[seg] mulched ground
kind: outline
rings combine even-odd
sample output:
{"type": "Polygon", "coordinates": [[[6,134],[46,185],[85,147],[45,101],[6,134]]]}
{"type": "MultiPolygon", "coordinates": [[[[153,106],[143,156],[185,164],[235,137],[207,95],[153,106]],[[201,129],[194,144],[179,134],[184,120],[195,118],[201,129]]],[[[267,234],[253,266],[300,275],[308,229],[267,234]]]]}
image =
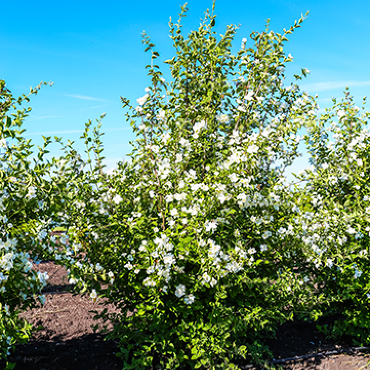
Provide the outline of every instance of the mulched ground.
{"type": "MultiPolygon", "coordinates": [[[[90,311],[100,311],[105,307],[85,296],[71,294],[65,269],[49,262],[40,264],[37,268],[41,271],[47,271],[49,276],[48,286],[45,288],[46,300],[44,307],[27,311],[22,315],[38,329],[34,334],[31,341],[26,344],[18,345],[8,360],[16,364],[15,370],[118,370],[123,368],[123,362],[115,355],[118,350],[116,342],[104,340],[104,335],[94,332],[93,326],[97,325],[103,326],[103,321],[92,320],[95,314],[90,311]]],[[[370,358],[365,349],[354,349],[342,344],[330,342],[321,333],[317,331],[315,326],[307,323],[290,322],[281,326],[275,339],[271,339],[267,343],[274,354],[274,364],[282,369],[297,370],[357,370],[370,369],[370,358]]],[[[255,369],[252,365],[245,364],[245,369],[255,369]]],[[[115,310],[114,306],[107,306],[111,313],[115,310]]],[[[5,366],[0,362],[0,369],[5,366]]]]}

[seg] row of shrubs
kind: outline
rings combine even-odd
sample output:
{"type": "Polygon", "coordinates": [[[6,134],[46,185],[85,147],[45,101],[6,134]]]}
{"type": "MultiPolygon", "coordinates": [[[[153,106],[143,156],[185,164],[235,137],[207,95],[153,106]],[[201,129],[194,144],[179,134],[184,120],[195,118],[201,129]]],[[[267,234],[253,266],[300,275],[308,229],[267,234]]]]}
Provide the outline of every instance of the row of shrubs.
{"type": "Polygon", "coordinates": [[[293,60],[283,49],[288,35],[301,25],[303,17],[281,34],[266,29],[245,39],[235,55],[231,45],[238,27],[229,26],[223,35],[216,36],[213,10],[207,13],[198,30],[182,36],[181,21],[187,12],[184,6],[177,24],[170,23],[170,33],[176,53],[168,60],[172,81],[166,82],[157,61],[159,55],[149,37],[143,34],[143,42],[151,57],[148,73],[152,82],[135,106],[122,97],[128,120],[137,136],[129,159],[110,172],[105,169],[99,119],[94,127],[89,120],[81,137],[86,146],[85,154],[78,153],[71,142],[64,144],[61,138],[44,137],[44,145],[36,150],[23,135],[22,124],[30,110],[23,105],[41,86],[31,90],[30,95],[16,99],[0,80],[0,358],[5,359],[15,344],[29,339],[32,329],[18,314],[45,301],[42,291],[48,275],[34,272],[31,264],[46,258],[66,267],[77,292],[115,304],[119,313],[110,314],[104,311],[101,315],[114,323],[114,329],[107,337],[117,339],[125,369],[194,369],[231,369],[249,361],[262,363],[272,355],[262,345],[264,336],[273,333],[279,324],[295,318],[312,321],[340,313],[331,325],[320,329],[333,336],[349,335],[359,344],[369,344],[370,264],[369,259],[370,211],[369,166],[370,150],[369,113],[355,105],[347,90],[342,101],[333,100],[332,107],[321,113],[315,99],[299,89],[298,82],[310,72],[305,69],[289,83],[285,82],[285,65],[293,60]],[[301,156],[301,142],[305,143],[311,166],[295,176],[294,182],[286,180],[286,169],[301,156]],[[52,140],[61,143],[61,156],[51,158],[47,149],[52,140]],[[51,233],[58,227],[66,230],[66,235],[58,236],[51,233]]]}

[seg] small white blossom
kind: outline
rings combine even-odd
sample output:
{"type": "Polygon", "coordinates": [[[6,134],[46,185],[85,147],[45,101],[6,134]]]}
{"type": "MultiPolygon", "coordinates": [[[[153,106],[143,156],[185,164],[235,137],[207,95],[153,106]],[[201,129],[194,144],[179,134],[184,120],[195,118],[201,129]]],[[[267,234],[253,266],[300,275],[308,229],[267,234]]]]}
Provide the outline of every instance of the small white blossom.
{"type": "Polygon", "coordinates": [[[182,284],[181,284],[176,287],[175,295],[179,298],[183,296],[184,294],[185,296],[185,286],[182,284]]]}
{"type": "Polygon", "coordinates": [[[191,294],[189,295],[188,296],[184,298],[184,302],[188,305],[192,304],[195,300],[195,299],[194,295],[191,294]]]}
{"type": "Polygon", "coordinates": [[[143,281],[143,285],[148,287],[152,287],[156,285],[156,282],[152,279],[149,277],[145,278],[143,281]]]}
{"type": "Polygon", "coordinates": [[[97,297],[97,293],[95,289],[92,289],[91,293],[90,294],[90,298],[95,302],[96,302],[98,295],[97,297]]]}
{"type": "Polygon", "coordinates": [[[217,222],[215,221],[207,221],[209,220],[206,221],[204,227],[205,225],[206,232],[212,231],[212,232],[216,230],[217,226],[217,222]]]}
{"type": "Polygon", "coordinates": [[[141,106],[142,105],[146,102],[149,97],[149,94],[147,94],[142,97],[137,99],[137,103],[141,106]]]}
{"type": "Polygon", "coordinates": [[[123,200],[121,196],[117,194],[117,196],[116,194],[113,198],[113,201],[117,204],[118,204],[123,200]]]}
{"type": "Polygon", "coordinates": [[[254,153],[258,152],[259,147],[257,145],[253,144],[254,145],[249,146],[247,150],[248,153],[254,153]]]}

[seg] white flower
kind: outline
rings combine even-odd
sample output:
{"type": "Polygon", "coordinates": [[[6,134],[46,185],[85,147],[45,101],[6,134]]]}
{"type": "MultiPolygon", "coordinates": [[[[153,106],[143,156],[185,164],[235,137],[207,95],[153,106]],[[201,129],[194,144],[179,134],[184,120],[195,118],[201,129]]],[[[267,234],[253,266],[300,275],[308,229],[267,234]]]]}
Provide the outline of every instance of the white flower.
{"type": "Polygon", "coordinates": [[[197,174],[196,171],[195,171],[191,169],[191,171],[190,169],[187,173],[186,171],[186,174],[190,179],[195,180],[197,178],[197,174]]]}
{"type": "Polygon", "coordinates": [[[36,197],[36,191],[35,187],[32,186],[28,188],[28,192],[26,196],[27,198],[31,199],[36,197]]]}
{"type": "Polygon", "coordinates": [[[168,133],[163,134],[161,136],[161,140],[166,144],[169,139],[170,139],[170,134],[168,133]]]}
{"type": "Polygon", "coordinates": [[[209,276],[207,272],[204,272],[202,276],[203,280],[203,284],[205,283],[209,283],[211,279],[211,277],[209,276]]]}
{"type": "Polygon", "coordinates": [[[142,97],[137,99],[137,103],[141,106],[142,105],[146,102],[149,97],[149,94],[147,94],[142,97]]]}
{"type": "Polygon", "coordinates": [[[145,252],[146,251],[146,247],[142,244],[141,244],[138,249],[140,252],[145,252]]]}
{"type": "Polygon", "coordinates": [[[233,183],[236,183],[237,182],[239,178],[238,178],[237,174],[234,173],[228,176],[233,183]]]}
{"type": "Polygon", "coordinates": [[[269,238],[272,234],[272,232],[270,231],[264,231],[263,235],[262,233],[262,238],[265,239],[269,238]]]}
{"type": "Polygon", "coordinates": [[[113,198],[113,201],[117,204],[121,202],[123,200],[121,196],[117,194],[117,196],[116,194],[113,198]]]}
{"type": "Polygon", "coordinates": [[[223,204],[228,198],[224,193],[220,193],[216,195],[218,196],[217,197],[221,204],[223,204]]]}
{"type": "Polygon", "coordinates": [[[42,272],[38,271],[37,273],[39,281],[41,282],[44,287],[46,285],[46,281],[49,277],[47,273],[47,272],[40,273],[42,272]]]}
{"type": "Polygon", "coordinates": [[[164,120],[165,116],[165,111],[163,110],[161,110],[156,116],[158,120],[164,120]]]}
{"type": "Polygon", "coordinates": [[[168,223],[171,229],[176,223],[174,220],[170,220],[168,223]]]}
{"type": "Polygon", "coordinates": [[[257,145],[253,144],[254,145],[249,146],[247,150],[248,153],[256,153],[258,151],[259,147],[257,145]]]}
{"type": "Polygon", "coordinates": [[[182,284],[181,284],[176,287],[175,295],[179,298],[183,296],[184,294],[185,296],[185,286],[182,284]]]}
{"type": "Polygon", "coordinates": [[[172,202],[174,198],[175,197],[171,194],[167,194],[165,198],[166,202],[172,202]]]}
{"type": "Polygon", "coordinates": [[[146,286],[150,287],[151,286],[155,286],[156,284],[156,282],[152,279],[149,277],[145,278],[143,281],[143,285],[146,286]]]}
{"type": "Polygon", "coordinates": [[[43,230],[41,230],[38,235],[38,236],[40,239],[44,239],[47,235],[47,231],[43,230]]]}
{"type": "Polygon", "coordinates": [[[194,295],[191,294],[189,295],[188,296],[184,298],[184,302],[189,305],[193,303],[195,299],[194,295]]]}
{"type": "Polygon", "coordinates": [[[247,110],[245,105],[243,104],[241,105],[239,105],[237,109],[242,112],[246,112],[247,110]]]}
{"type": "Polygon", "coordinates": [[[248,95],[245,95],[244,99],[248,101],[251,101],[253,98],[254,92],[251,90],[249,90],[247,94],[248,95]]]}
{"type": "Polygon", "coordinates": [[[354,277],[357,278],[361,276],[362,275],[362,271],[361,271],[357,269],[355,269],[355,272],[354,277]]]}
{"type": "Polygon", "coordinates": [[[214,258],[219,254],[221,247],[213,242],[212,240],[209,240],[209,242],[211,245],[211,246],[208,252],[209,257],[214,258]]]}
{"type": "MultiPolygon", "coordinates": [[[[157,250],[156,250],[154,251],[150,254],[153,258],[158,258],[159,255],[157,250]]],[[[151,268],[150,266],[148,270],[151,268]]],[[[150,273],[149,270],[148,273],[150,273]]]]}
{"type": "Polygon", "coordinates": [[[200,130],[206,127],[206,121],[204,120],[200,121],[202,122],[197,122],[193,127],[194,133],[198,134],[200,130]]]}
{"type": "Polygon", "coordinates": [[[97,299],[97,294],[95,289],[92,289],[92,292],[90,293],[90,297],[95,303],[97,299]]]}
{"type": "Polygon", "coordinates": [[[245,205],[247,201],[247,195],[245,193],[241,193],[237,196],[238,204],[241,206],[245,205]]]}
{"type": "Polygon", "coordinates": [[[173,196],[175,200],[179,201],[187,199],[186,198],[186,193],[175,193],[177,194],[173,194],[175,195],[173,196]]]}
{"type": "Polygon", "coordinates": [[[181,146],[186,147],[184,148],[190,149],[191,147],[191,145],[189,141],[183,138],[181,138],[179,142],[181,146]]]}
{"type": "Polygon", "coordinates": [[[217,284],[217,280],[214,278],[212,278],[209,284],[210,284],[211,287],[213,287],[217,284]]]}
{"type": "Polygon", "coordinates": [[[227,123],[229,120],[229,118],[227,114],[220,114],[216,116],[217,121],[221,123],[227,123]]]}
{"type": "Polygon", "coordinates": [[[329,168],[329,164],[327,163],[323,163],[322,165],[322,169],[325,170],[329,168]]]}
{"type": "Polygon", "coordinates": [[[225,269],[229,271],[229,272],[236,273],[243,269],[241,265],[240,267],[240,264],[234,261],[233,261],[229,263],[225,266],[225,269]]]}
{"type": "Polygon", "coordinates": [[[356,233],[356,229],[355,229],[352,227],[348,227],[346,231],[347,231],[347,233],[351,234],[355,234],[356,233]]]}
{"type": "Polygon", "coordinates": [[[0,141],[0,148],[4,148],[6,149],[8,145],[7,146],[7,141],[3,138],[1,138],[0,141]]]}
{"type": "Polygon", "coordinates": [[[163,263],[168,266],[170,266],[176,262],[175,258],[174,258],[173,254],[170,253],[163,257],[163,263]]]}
{"type": "Polygon", "coordinates": [[[205,225],[206,232],[208,232],[212,230],[212,231],[216,230],[217,226],[217,222],[215,221],[206,221],[204,227],[205,225]]]}
{"type": "Polygon", "coordinates": [[[267,251],[267,245],[263,244],[261,245],[260,246],[260,251],[263,252],[267,251]]]}
{"type": "Polygon", "coordinates": [[[158,145],[154,145],[148,144],[146,147],[146,149],[153,151],[154,153],[158,153],[160,148],[159,147],[158,145]]]}

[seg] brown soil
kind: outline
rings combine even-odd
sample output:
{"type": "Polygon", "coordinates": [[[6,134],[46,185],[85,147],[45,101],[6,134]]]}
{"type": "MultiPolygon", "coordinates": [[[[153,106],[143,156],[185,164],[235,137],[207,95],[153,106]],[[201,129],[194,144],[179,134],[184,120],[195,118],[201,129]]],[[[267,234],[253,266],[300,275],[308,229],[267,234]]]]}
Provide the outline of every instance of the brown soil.
{"type": "MultiPolygon", "coordinates": [[[[30,342],[17,346],[15,351],[9,356],[9,361],[16,364],[15,370],[117,370],[123,368],[123,363],[115,354],[118,350],[116,342],[104,340],[104,335],[93,331],[92,327],[98,325],[101,330],[105,324],[100,320],[93,320],[94,315],[93,311],[101,312],[106,306],[111,313],[116,309],[111,305],[103,306],[101,301],[93,302],[89,297],[71,294],[65,269],[49,262],[40,264],[37,268],[41,271],[47,271],[49,276],[48,285],[45,289],[46,301],[44,306],[27,311],[22,316],[39,329],[34,333],[30,342]]],[[[298,322],[291,322],[283,325],[279,328],[275,339],[271,339],[267,343],[274,355],[274,364],[282,369],[297,370],[309,369],[322,370],[351,370],[370,369],[370,358],[366,353],[366,349],[354,349],[328,341],[316,328],[313,324],[298,322]]],[[[252,365],[245,364],[244,369],[256,369],[252,365]]],[[[0,369],[4,368],[4,363],[0,363],[0,369]]],[[[112,327],[107,326],[108,332],[112,327]]]]}
{"type": "MultiPolygon", "coordinates": [[[[45,306],[26,311],[22,316],[39,329],[34,332],[31,340],[26,344],[18,345],[8,360],[16,364],[15,370],[115,370],[122,369],[124,363],[114,355],[118,351],[116,343],[104,340],[104,335],[94,332],[93,326],[99,325],[99,329],[104,329],[106,325],[100,320],[94,320],[94,311],[101,312],[106,306],[109,312],[114,312],[114,305],[103,306],[101,301],[94,302],[87,296],[75,295],[70,292],[72,287],[68,282],[66,269],[48,262],[39,264],[36,269],[42,272],[47,271],[49,276],[48,284],[43,291],[46,297],[45,306]]],[[[106,330],[113,329],[109,325],[106,330]]]]}

